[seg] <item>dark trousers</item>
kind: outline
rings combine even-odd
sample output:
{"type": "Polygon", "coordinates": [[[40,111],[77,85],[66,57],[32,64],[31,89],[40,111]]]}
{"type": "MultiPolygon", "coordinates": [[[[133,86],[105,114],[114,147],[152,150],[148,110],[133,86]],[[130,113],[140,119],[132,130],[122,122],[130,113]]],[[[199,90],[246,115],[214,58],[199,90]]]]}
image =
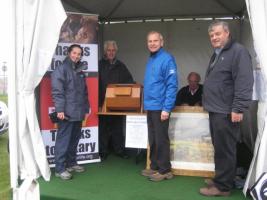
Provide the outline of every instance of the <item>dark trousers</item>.
{"type": "Polygon", "coordinates": [[[148,136],[150,148],[150,157],[151,163],[150,168],[154,170],[158,170],[159,173],[163,174],[171,171],[170,156],[170,143],[168,134],[169,120],[170,119],[162,121],[161,120],[161,111],[147,111],[148,136]]]}
{"type": "Polygon", "coordinates": [[[231,122],[231,114],[226,114],[214,113],[210,112],[209,114],[210,128],[211,136],[214,149],[215,173],[214,182],[217,188],[218,188],[222,191],[229,191],[233,186],[233,182],[235,177],[236,165],[236,146],[240,136],[240,123],[235,123],[231,122]]]}
{"type": "Polygon", "coordinates": [[[76,121],[72,122],[68,121],[60,121],[58,124],[58,129],[56,138],[55,149],[55,165],[56,163],[55,171],[59,173],[65,171],[66,167],[70,167],[75,165],[77,164],[76,159],[77,146],[79,142],[79,140],[81,136],[81,121],[76,121]]]}
{"type": "Polygon", "coordinates": [[[107,154],[109,151],[109,143],[111,139],[112,146],[115,153],[119,154],[123,153],[125,145],[125,142],[123,128],[124,117],[122,116],[99,116],[99,152],[103,154],[107,154]]]}

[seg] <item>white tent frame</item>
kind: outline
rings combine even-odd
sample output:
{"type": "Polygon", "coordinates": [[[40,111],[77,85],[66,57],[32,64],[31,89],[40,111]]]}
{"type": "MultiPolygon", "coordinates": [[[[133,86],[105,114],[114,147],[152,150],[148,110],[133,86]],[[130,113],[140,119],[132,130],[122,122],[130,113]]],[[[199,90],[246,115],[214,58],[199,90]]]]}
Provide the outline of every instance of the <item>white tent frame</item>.
{"type": "Polygon", "coordinates": [[[62,4],[59,0],[12,0],[12,32],[14,40],[12,44],[12,53],[14,56],[10,63],[12,67],[8,71],[8,83],[9,123],[10,167],[11,186],[13,190],[13,199],[18,200],[30,200],[40,199],[39,186],[37,178],[41,176],[46,180],[50,180],[50,169],[47,162],[45,150],[37,118],[35,103],[35,96],[34,91],[37,86],[50,65],[51,61],[58,39],[60,29],[66,17],[62,4]]]}
{"type": "MultiPolygon", "coordinates": [[[[14,59],[10,63],[11,66],[8,72],[8,83],[10,127],[9,129],[10,139],[10,160],[11,186],[13,189],[13,199],[29,199],[34,200],[40,198],[39,194],[29,194],[29,186],[36,186],[36,179],[40,174],[48,180],[51,175],[44,163],[40,165],[39,161],[45,159],[45,154],[42,152],[37,160],[36,154],[32,156],[31,151],[38,148],[39,153],[43,151],[37,145],[40,140],[40,135],[33,139],[31,133],[40,133],[40,131],[36,117],[36,112],[34,111],[35,99],[33,93],[34,89],[40,81],[41,77],[31,76],[35,78],[33,82],[28,78],[37,71],[32,66],[37,64],[41,64],[42,68],[39,74],[44,74],[45,70],[52,56],[54,50],[52,44],[47,50],[48,57],[42,60],[35,54],[37,49],[34,45],[25,46],[21,47],[22,36],[17,31],[17,26],[23,27],[25,22],[18,23],[17,19],[23,15],[23,11],[22,4],[15,0],[13,0],[13,14],[14,18],[12,19],[13,27],[13,33],[12,37],[16,39],[12,43],[14,59]],[[20,147],[23,143],[18,139],[21,132],[28,140],[30,137],[33,141],[27,141],[24,144],[30,145],[30,149],[20,147]],[[25,178],[24,188],[20,187],[20,191],[18,182],[19,178],[25,178]],[[21,60],[22,52],[28,52],[28,60],[21,60]],[[32,106],[30,111],[24,109],[27,104],[32,106]],[[22,163],[26,160],[34,164],[29,167],[29,163],[22,163]],[[18,75],[22,76],[21,82],[18,84],[18,75]],[[33,61],[29,57],[33,55],[33,61]],[[18,49],[23,50],[18,53],[18,49]],[[26,154],[30,155],[25,157],[26,154]],[[37,143],[31,143],[34,141],[37,143]]],[[[254,47],[258,56],[259,62],[265,77],[267,77],[267,4],[265,0],[246,0],[254,41],[254,47]]],[[[264,109],[259,116],[262,122],[259,126],[259,132],[253,160],[244,190],[245,195],[247,191],[262,173],[267,171],[267,158],[266,154],[267,130],[264,125],[267,119],[266,106],[265,99],[261,103],[264,109]]],[[[58,25],[63,22],[64,18],[62,12],[57,16],[53,16],[53,21],[58,20],[52,36],[55,48],[59,29],[58,25]]],[[[19,1],[28,4],[30,2],[35,3],[45,3],[41,0],[29,1],[30,0],[19,1]]],[[[56,9],[55,0],[50,0],[49,3],[56,9]]],[[[30,10],[35,13],[38,6],[30,10]]],[[[59,12],[59,10],[55,10],[51,15],[59,12]]],[[[36,27],[33,27],[32,31],[36,32],[36,27]]],[[[36,188],[39,193],[39,187],[36,188]]]]}

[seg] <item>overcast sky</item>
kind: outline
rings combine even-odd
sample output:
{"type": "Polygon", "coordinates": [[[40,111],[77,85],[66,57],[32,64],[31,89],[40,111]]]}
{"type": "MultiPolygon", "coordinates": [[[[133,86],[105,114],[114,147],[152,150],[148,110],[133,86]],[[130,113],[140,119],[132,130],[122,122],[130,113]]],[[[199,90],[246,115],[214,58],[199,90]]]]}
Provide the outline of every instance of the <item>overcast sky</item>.
{"type": "Polygon", "coordinates": [[[12,0],[0,0],[0,23],[1,27],[0,34],[0,43],[1,47],[0,48],[0,73],[2,76],[2,70],[3,62],[7,62],[7,67],[9,65],[11,57],[11,50],[10,45],[12,40],[11,35],[11,27],[12,17],[11,6],[12,0]]]}

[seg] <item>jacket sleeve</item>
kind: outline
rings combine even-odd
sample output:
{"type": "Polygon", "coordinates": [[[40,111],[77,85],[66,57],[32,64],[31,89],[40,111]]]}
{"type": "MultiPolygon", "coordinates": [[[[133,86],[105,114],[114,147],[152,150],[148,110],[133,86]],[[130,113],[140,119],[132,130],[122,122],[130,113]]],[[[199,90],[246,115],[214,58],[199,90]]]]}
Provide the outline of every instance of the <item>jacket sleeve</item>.
{"type": "Polygon", "coordinates": [[[175,61],[173,57],[167,61],[165,68],[165,78],[166,94],[164,103],[163,107],[163,111],[171,112],[175,104],[176,97],[178,86],[177,73],[177,69],[175,61]]]}
{"type": "Polygon", "coordinates": [[[64,87],[65,79],[63,68],[62,66],[58,66],[53,72],[51,76],[52,95],[53,102],[54,102],[56,112],[64,112],[65,102],[65,91],[64,87]]]}
{"type": "Polygon", "coordinates": [[[248,108],[252,98],[253,82],[254,82],[253,78],[253,74],[252,63],[251,58],[248,52],[245,48],[243,48],[238,51],[236,62],[234,64],[234,70],[232,70],[233,74],[232,74],[234,82],[234,97],[232,107],[232,112],[239,113],[241,113],[248,108]]]}
{"type": "Polygon", "coordinates": [[[89,113],[90,111],[90,102],[88,98],[88,88],[86,82],[86,80],[84,80],[85,84],[85,98],[84,96],[85,100],[85,110],[86,108],[85,113],[89,113]]]}
{"type": "Polygon", "coordinates": [[[98,67],[99,65],[98,76],[98,84],[99,88],[98,101],[98,106],[101,107],[102,107],[103,103],[104,103],[105,95],[105,89],[102,76],[104,75],[102,75],[103,73],[103,69],[104,65],[102,61],[99,61],[98,67]]]}

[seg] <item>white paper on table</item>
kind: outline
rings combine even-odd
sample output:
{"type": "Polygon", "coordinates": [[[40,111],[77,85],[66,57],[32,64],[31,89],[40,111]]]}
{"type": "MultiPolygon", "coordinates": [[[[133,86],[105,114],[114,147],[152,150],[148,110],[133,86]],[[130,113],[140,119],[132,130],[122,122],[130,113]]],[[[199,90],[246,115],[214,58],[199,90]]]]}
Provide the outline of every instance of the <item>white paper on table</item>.
{"type": "Polygon", "coordinates": [[[137,116],[132,115],[134,116],[127,116],[126,119],[126,138],[125,147],[134,148],[141,148],[145,149],[147,148],[148,140],[147,120],[147,117],[145,116],[141,116],[135,115],[137,116]]]}

